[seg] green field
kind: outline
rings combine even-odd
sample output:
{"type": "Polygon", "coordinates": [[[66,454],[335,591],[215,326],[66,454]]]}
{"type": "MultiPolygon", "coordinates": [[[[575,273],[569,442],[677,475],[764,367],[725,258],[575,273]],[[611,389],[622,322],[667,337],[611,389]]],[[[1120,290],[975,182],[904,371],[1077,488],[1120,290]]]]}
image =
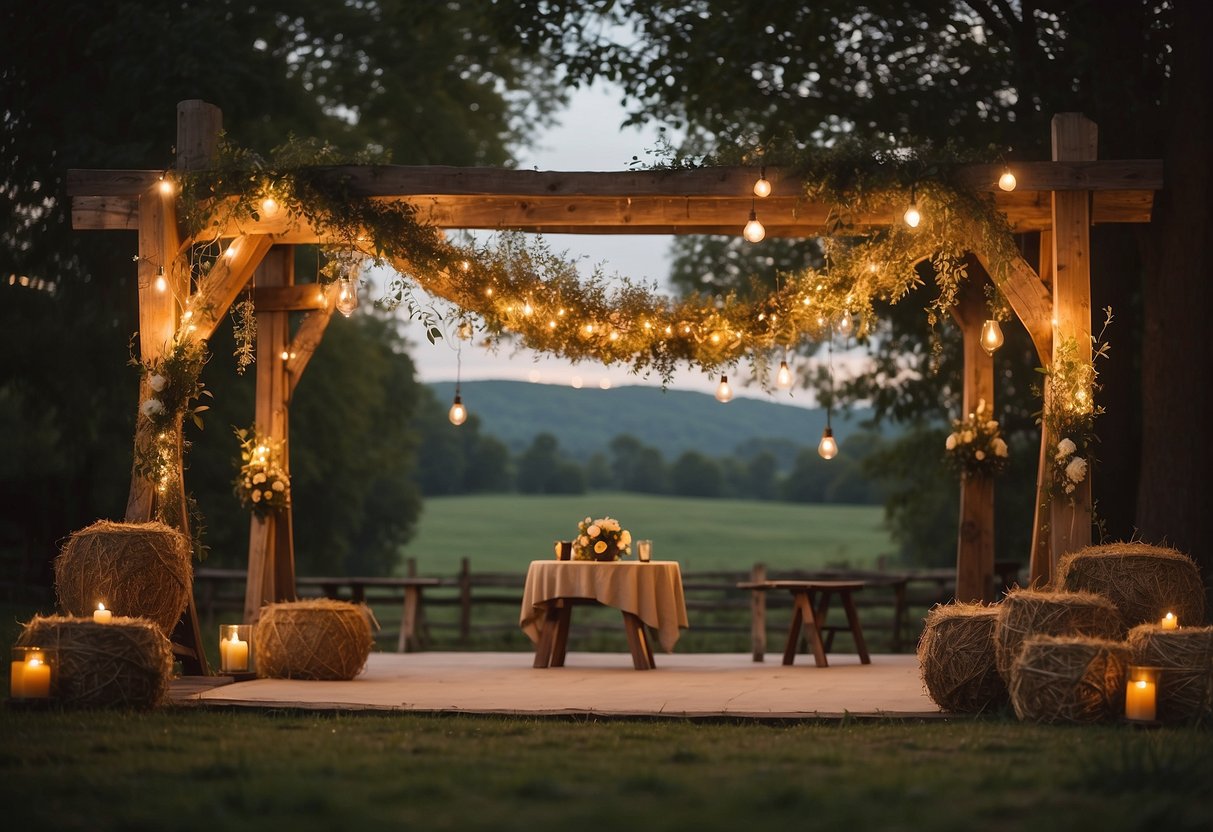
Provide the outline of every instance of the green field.
{"type": "Polygon", "coordinates": [[[579,519],[607,515],[618,518],[634,537],[654,540],[654,559],[678,560],[684,571],[747,570],[755,561],[782,568],[817,568],[829,566],[874,567],[879,557],[892,555],[896,548],[883,525],[883,508],[878,506],[814,505],[599,492],[586,495],[559,496],[479,495],[427,499],[416,538],[404,549],[404,556],[416,558],[420,574],[454,574],[462,557],[469,557],[474,571],[523,572],[530,560],[552,557],[552,541],[573,537],[579,519]]]}

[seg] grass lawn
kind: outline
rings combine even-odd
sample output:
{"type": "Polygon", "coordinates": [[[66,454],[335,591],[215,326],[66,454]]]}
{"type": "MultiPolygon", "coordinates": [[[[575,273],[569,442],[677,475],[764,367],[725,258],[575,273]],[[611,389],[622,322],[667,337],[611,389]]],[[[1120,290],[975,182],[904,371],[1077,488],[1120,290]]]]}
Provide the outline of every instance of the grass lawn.
{"type": "Polygon", "coordinates": [[[406,548],[404,555],[416,557],[421,574],[455,574],[461,557],[470,557],[474,571],[524,572],[530,560],[552,557],[552,541],[572,538],[582,517],[615,516],[635,537],[654,540],[654,558],[679,561],[683,571],[743,570],[760,561],[774,567],[815,568],[828,566],[873,567],[880,556],[890,556],[897,550],[883,524],[882,506],[828,505],[802,505],[774,502],[702,499],[628,493],[598,492],[585,495],[562,496],[478,495],[427,499],[416,537],[406,548]]]}
{"type": "Polygon", "coordinates": [[[9,829],[56,830],[348,830],[374,828],[452,830],[528,830],[555,825],[578,829],[710,830],[815,828],[826,830],[921,829],[942,830],[1099,829],[1207,830],[1213,827],[1213,732],[1199,729],[1135,730],[1124,727],[1044,727],[998,720],[946,723],[739,724],[674,721],[579,721],[427,716],[311,715],[233,711],[170,710],[144,714],[27,712],[0,711],[0,793],[9,829]]]}

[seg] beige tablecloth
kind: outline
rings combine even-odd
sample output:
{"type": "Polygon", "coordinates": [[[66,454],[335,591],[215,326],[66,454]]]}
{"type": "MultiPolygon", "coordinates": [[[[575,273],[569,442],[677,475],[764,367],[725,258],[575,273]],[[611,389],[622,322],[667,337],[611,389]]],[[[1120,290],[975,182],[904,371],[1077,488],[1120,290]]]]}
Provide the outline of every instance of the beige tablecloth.
{"type": "Polygon", "coordinates": [[[679,564],[671,561],[655,561],[648,563],[629,561],[605,562],[541,560],[531,562],[527,575],[519,625],[533,642],[538,642],[540,624],[545,611],[544,602],[558,598],[586,598],[634,614],[648,626],[657,630],[662,649],[671,653],[680,635],[679,628],[689,627],[679,564]]]}

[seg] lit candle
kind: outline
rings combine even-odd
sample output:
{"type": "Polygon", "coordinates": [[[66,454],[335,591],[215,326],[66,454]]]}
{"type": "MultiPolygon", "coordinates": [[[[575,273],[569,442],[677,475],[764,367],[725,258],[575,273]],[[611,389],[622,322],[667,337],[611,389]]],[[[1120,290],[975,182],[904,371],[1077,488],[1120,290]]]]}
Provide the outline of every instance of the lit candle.
{"type": "Polygon", "coordinates": [[[48,698],[50,689],[50,667],[46,664],[42,653],[31,650],[23,661],[12,661],[11,694],[12,698],[20,699],[48,698]]]}
{"type": "Polygon", "coordinates": [[[1160,625],[1163,630],[1176,630],[1178,627],[1178,618],[1171,612],[1167,612],[1165,616],[1160,621],[1160,625]]]}
{"type": "Polygon", "coordinates": [[[230,639],[220,641],[221,670],[232,672],[246,672],[248,668],[248,642],[239,639],[237,630],[232,627],[230,639]]]}
{"type": "Polygon", "coordinates": [[[94,622],[104,624],[111,623],[112,617],[112,611],[106,609],[104,603],[98,603],[98,607],[93,614],[93,618],[94,622]]]}
{"type": "Polygon", "coordinates": [[[1156,715],[1156,686],[1154,682],[1144,679],[1129,681],[1126,691],[1125,715],[1128,720],[1153,721],[1156,715]]]}

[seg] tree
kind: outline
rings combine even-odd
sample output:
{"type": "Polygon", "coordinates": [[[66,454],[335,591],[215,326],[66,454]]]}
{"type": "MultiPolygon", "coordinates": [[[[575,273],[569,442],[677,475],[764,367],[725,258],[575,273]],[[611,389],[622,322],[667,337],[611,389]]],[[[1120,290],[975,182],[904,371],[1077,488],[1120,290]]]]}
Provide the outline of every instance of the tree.
{"type": "Polygon", "coordinates": [[[621,490],[645,493],[665,493],[667,474],[661,453],[657,449],[645,445],[631,435],[621,434],[612,439],[609,446],[611,457],[611,469],[614,476],[615,486],[621,490]]]}
{"type": "Polygon", "coordinates": [[[670,484],[672,493],[682,496],[716,498],[722,496],[723,484],[723,477],[720,465],[706,456],[696,451],[685,451],[672,465],[670,471],[670,484]]]}
{"type": "Polygon", "coordinates": [[[519,458],[517,468],[517,487],[519,492],[526,494],[580,494],[586,491],[585,476],[580,466],[564,457],[559,448],[559,443],[555,436],[547,432],[536,435],[530,446],[519,458]]]}

